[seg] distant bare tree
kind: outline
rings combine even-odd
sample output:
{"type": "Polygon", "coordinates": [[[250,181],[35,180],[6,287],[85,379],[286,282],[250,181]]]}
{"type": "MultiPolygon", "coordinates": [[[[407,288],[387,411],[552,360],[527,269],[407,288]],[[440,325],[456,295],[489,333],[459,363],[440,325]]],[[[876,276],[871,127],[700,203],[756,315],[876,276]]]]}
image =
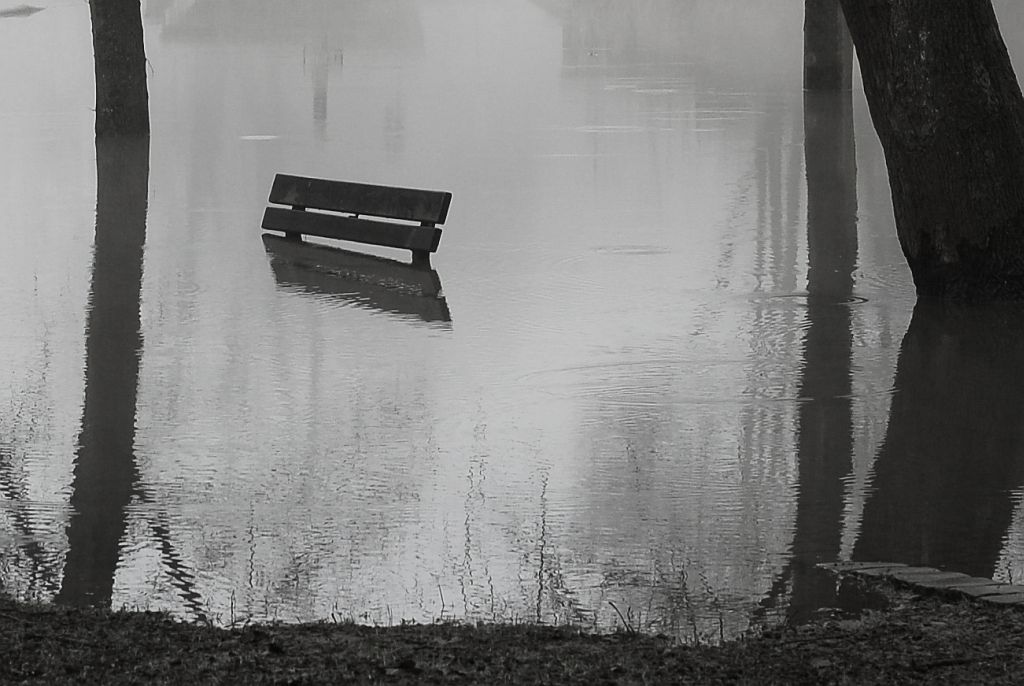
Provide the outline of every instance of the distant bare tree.
{"type": "Polygon", "coordinates": [[[95,130],[97,136],[150,133],[145,54],[140,0],[90,0],[96,83],[96,113],[95,130]]]}
{"type": "Polygon", "coordinates": [[[853,49],[839,0],[805,0],[804,51],[804,88],[808,91],[852,91],[853,73],[853,49]]]}

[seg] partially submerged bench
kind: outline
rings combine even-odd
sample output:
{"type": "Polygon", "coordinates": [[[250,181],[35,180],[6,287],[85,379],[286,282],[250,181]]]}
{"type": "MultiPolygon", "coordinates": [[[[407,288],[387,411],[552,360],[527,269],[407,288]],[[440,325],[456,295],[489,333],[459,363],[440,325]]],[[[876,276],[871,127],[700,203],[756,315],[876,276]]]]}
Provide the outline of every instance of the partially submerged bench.
{"type": "Polygon", "coordinates": [[[304,234],[374,245],[412,250],[413,262],[428,263],[430,254],[436,252],[441,234],[440,224],[445,222],[452,196],[449,192],[383,186],[276,174],[268,202],[289,207],[266,207],[261,228],[283,232],[287,237],[301,240],[304,234]]]}

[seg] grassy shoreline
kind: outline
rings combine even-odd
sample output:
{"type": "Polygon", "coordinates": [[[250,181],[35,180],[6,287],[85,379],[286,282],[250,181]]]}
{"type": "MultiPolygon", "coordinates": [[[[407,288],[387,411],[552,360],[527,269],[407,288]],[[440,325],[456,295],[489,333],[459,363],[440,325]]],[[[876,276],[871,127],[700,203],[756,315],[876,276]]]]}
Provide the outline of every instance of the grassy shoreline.
{"type": "Polygon", "coordinates": [[[1016,607],[1001,607],[977,601],[944,599],[934,594],[920,596],[879,583],[892,595],[891,608],[853,620],[819,620],[797,628],[780,630],[716,646],[682,646],[666,638],[628,634],[594,635],[572,629],[519,625],[467,626],[449,623],[378,628],[346,624],[262,625],[225,629],[179,622],[157,613],[114,612],[24,604],[0,598],[0,682],[52,684],[125,683],[265,683],[516,684],[829,683],[1019,683],[1024,675],[1024,611],[1016,607]]]}

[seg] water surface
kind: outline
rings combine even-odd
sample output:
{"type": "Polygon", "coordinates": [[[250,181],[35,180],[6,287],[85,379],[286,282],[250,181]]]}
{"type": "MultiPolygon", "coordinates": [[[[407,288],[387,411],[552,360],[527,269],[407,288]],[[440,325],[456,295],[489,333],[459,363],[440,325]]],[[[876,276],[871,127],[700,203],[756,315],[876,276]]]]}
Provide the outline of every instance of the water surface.
{"type": "MultiPolygon", "coordinates": [[[[353,619],[378,624],[445,618],[636,626],[705,641],[842,602],[814,562],[882,557],[1012,579],[1022,568],[1021,450],[1014,417],[1019,317],[1013,310],[966,312],[919,307],[895,237],[884,162],[862,98],[802,97],[801,2],[577,2],[550,0],[360,0],[257,4],[232,0],[150,0],[145,8],[153,129],[152,140],[97,146],[92,138],[91,50],[87,6],[56,0],[38,14],[0,21],[3,90],[0,202],[8,219],[0,291],[0,589],[19,598],[158,609],[210,621],[353,619]],[[310,269],[261,239],[259,220],[275,172],[448,190],[455,196],[432,273],[359,257],[332,271],[310,269]]],[[[1011,49],[1020,41],[1021,13],[1001,4],[1011,49]]]]}

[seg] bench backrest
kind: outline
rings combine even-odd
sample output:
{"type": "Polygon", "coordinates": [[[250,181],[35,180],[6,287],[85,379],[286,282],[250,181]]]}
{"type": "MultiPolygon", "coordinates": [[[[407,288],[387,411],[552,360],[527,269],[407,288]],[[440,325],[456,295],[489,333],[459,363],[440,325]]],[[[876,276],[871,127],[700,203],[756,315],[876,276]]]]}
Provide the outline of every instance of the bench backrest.
{"type": "Polygon", "coordinates": [[[450,192],[390,187],[277,174],[270,193],[270,202],[294,207],[341,212],[399,220],[417,222],[429,226],[443,224],[446,219],[452,196],[450,192]]]}

